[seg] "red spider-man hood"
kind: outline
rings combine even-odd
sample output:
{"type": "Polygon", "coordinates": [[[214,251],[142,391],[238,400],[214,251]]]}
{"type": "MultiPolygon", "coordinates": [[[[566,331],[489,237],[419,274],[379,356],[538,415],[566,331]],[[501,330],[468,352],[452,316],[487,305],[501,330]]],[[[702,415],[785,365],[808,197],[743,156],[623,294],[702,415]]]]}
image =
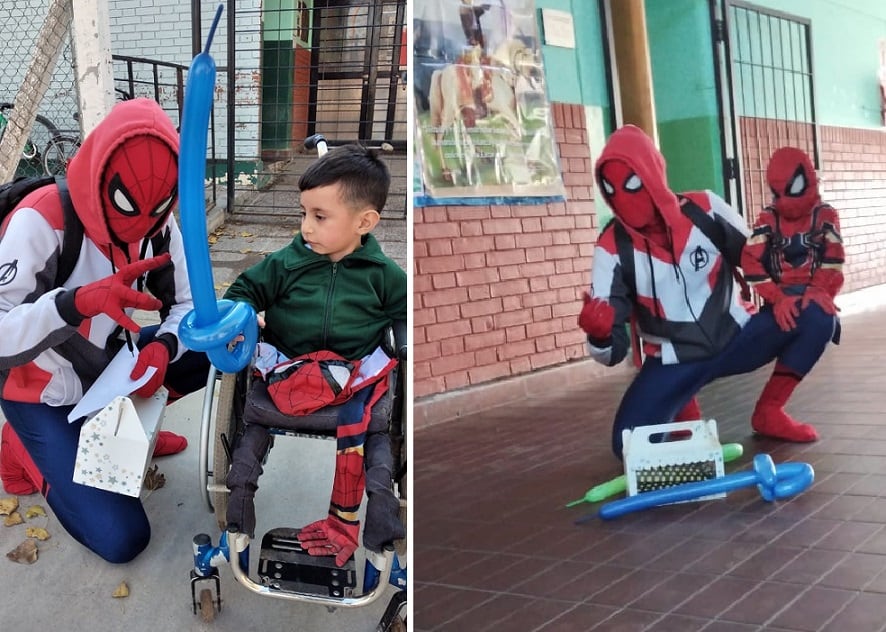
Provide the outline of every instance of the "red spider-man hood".
{"type": "Polygon", "coordinates": [[[116,104],[111,111],[88,135],[68,166],[67,175],[72,201],[88,237],[100,247],[128,245],[131,253],[144,236],[152,234],[165,219],[176,200],[177,168],[179,136],[170,119],[155,101],[143,97],[116,104]],[[130,236],[119,228],[139,224],[130,236]]]}
{"type": "MultiPolygon", "coordinates": [[[[610,137],[596,163],[595,174],[600,191],[604,191],[601,175],[601,168],[606,162],[615,160],[623,163],[639,177],[643,187],[649,195],[655,208],[667,226],[673,226],[682,216],[677,196],[667,186],[665,159],[655,146],[649,136],[639,128],[633,125],[625,125],[614,132],[610,137]]],[[[630,208],[619,208],[619,204],[610,199],[610,204],[614,213],[630,231],[630,208]]]]}

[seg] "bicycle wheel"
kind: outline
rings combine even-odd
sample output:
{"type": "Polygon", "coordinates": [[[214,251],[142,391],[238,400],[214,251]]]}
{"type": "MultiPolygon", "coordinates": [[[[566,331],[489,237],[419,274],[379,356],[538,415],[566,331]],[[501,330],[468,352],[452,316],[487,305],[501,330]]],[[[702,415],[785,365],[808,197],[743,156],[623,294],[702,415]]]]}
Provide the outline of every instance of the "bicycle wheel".
{"type": "Polygon", "coordinates": [[[80,147],[80,139],[74,136],[60,135],[52,138],[47,144],[42,156],[43,169],[47,175],[64,175],[70,160],[80,147]]]}
{"type": "MultiPolygon", "coordinates": [[[[18,166],[17,175],[42,175],[44,171],[43,156],[39,148],[46,148],[51,140],[56,137],[61,136],[61,132],[53,122],[44,116],[37,115],[26,141],[21,155],[22,159],[18,166]]],[[[0,104],[0,111],[7,119],[11,114],[13,103],[5,102],[0,104]]]]}

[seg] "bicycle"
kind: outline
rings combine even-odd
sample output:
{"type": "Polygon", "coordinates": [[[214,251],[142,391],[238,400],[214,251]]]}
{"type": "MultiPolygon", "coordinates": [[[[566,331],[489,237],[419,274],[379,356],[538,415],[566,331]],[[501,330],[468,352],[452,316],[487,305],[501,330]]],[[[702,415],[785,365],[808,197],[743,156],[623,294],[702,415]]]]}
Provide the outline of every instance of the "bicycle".
{"type": "Polygon", "coordinates": [[[61,133],[50,139],[43,154],[42,163],[44,171],[47,175],[64,175],[70,160],[80,147],[81,143],[80,137],[61,133]]]}
{"type": "MultiPolygon", "coordinates": [[[[36,159],[40,154],[39,149],[40,145],[39,136],[45,135],[48,139],[58,134],[59,130],[50,120],[41,115],[37,115],[34,127],[27,139],[24,147],[22,151],[22,159],[29,161],[36,159]],[[36,134],[37,139],[33,138],[36,134]]],[[[9,112],[13,107],[13,103],[3,102],[0,105],[0,138],[2,138],[9,121],[9,112]]]]}
{"type": "MultiPolygon", "coordinates": [[[[22,151],[22,159],[26,164],[22,168],[26,170],[39,170],[48,175],[63,175],[66,171],[68,162],[80,146],[80,138],[60,129],[49,119],[41,115],[37,115],[33,126],[22,151]]],[[[4,102],[0,104],[0,139],[3,134],[8,123],[10,112],[14,108],[14,103],[4,102]]]]}

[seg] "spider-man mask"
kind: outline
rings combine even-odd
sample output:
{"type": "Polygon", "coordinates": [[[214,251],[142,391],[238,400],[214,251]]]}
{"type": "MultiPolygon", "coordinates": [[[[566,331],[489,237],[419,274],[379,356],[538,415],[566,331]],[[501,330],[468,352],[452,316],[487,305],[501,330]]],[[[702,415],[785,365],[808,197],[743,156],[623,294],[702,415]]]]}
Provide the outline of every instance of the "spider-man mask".
{"type": "Polygon", "coordinates": [[[620,160],[610,160],[603,163],[599,169],[600,187],[608,203],[617,217],[627,225],[637,230],[658,223],[657,211],[651,195],[640,178],[629,165],[620,160]]]}
{"type": "Polygon", "coordinates": [[[766,179],[773,195],[773,206],[778,214],[788,219],[796,219],[810,214],[820,199],[816,174],[811,161],[805,152],[793,147],[782,147],[772,155],[766,171],[766,179]]]}
{"type": "Polygon", "coordinates": [[[115,149],[107,162],[101,189],[102,203],[111,235],[124,244],[136,243],[156,233],[162,226],[177,200],[177,155],[174,149],[155,136],[141,135],[126,139],[115,149]]]}

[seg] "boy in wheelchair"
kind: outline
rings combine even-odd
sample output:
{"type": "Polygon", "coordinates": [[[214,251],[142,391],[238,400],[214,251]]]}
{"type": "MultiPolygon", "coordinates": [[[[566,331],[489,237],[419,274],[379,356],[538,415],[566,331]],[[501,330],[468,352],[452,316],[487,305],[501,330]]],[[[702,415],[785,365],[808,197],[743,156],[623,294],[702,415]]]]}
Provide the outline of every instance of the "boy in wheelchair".
{"type": "Polygon", "coordinates": [[[255,522],[254,496],[270,442],[269,426],[273,427],[277,411],[250,416],[250,398],[269,395],[281,413],[303,415],[329,404],[338,404],[335,432],[337,443],[334,482],[328,516],[301,529],[298,541],[310,554],[335,556],[335,564],[343,566],[358,547],[358,513],[365,488],[368,496],[363,545],[374,552],[406,534],[399,516],[399,502],[391,489],[392,456],[386,422],[381,428],[371,414],[387,393],[394,361],[380,354],[380,348],[391,326],[405,325],[407,311],[406,272],[384,254],[371,232],[378,223],[391,183],[388,168],[374,150],[355,145],[334,148],[310,165],[299,180],[302,221],[300,231],[290,244],[242,273],[229,288],[223,298],[246,302],[264,315],[256,370],[266,378],[254,380],[247,401],[241,432],[235,440],[226,484],[230,491],[226,517],[228,530],[254,537],[255,522]]]}

